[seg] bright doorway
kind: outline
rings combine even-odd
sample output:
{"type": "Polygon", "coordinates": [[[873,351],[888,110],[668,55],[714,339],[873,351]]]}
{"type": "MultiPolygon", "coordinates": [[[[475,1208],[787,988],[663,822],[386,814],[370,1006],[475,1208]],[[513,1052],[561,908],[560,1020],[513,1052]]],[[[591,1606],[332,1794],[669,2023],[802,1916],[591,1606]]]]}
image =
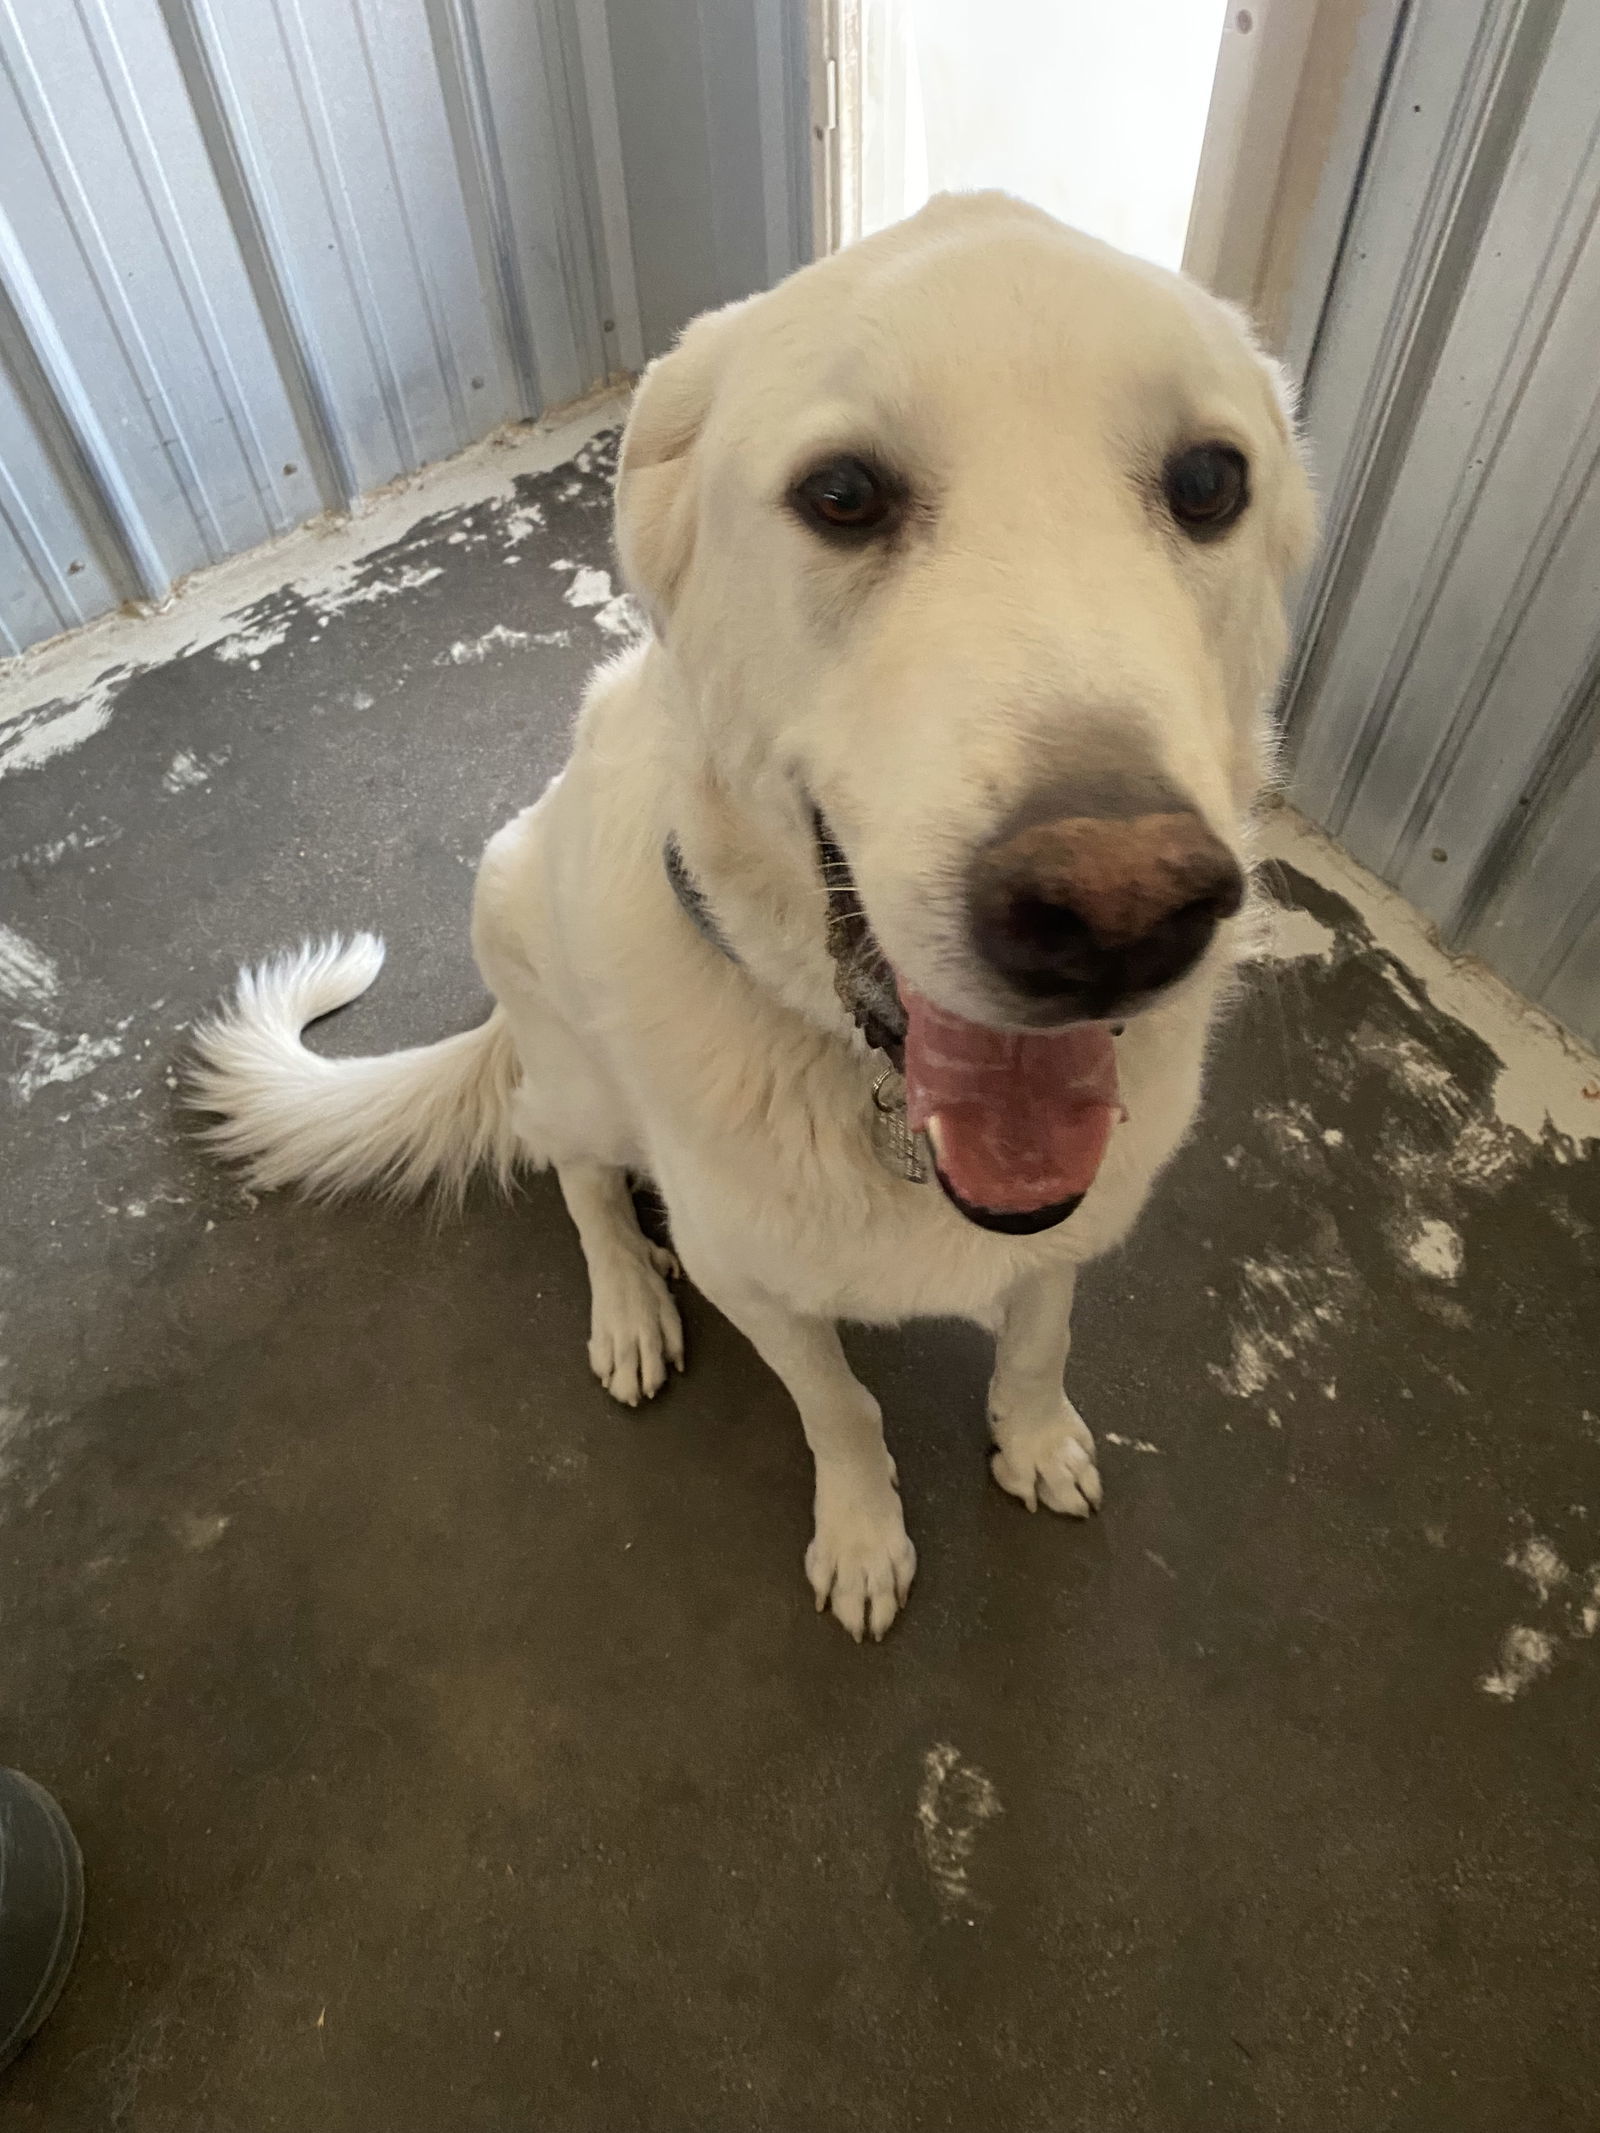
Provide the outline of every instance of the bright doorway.
{"type": "Polygon", "coordinates": [[[1039,204],[1068,223],[1169,267],[1182,259],[1226,11],[1216,0],[841,0],[841,125],[837,238],[844,243],[902,218],[937,191],[1000,187],[1039,204]]]}

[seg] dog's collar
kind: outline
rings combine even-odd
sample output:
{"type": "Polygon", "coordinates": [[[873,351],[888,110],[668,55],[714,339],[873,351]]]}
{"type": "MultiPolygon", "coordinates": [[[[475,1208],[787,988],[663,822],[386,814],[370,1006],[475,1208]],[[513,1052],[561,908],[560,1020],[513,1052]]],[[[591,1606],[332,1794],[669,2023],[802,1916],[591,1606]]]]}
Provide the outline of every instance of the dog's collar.
{"type": "MultiPolygon", "coordinates": [[[[912,1183],[926,1183],[932,1175],[932,1155],[925,1136],[907,1125],[904,1074],[905,1015],[891,971],[869,927],[849,866],[819,810],[812,810],[815,852],[827,902],[826,939],[838,998],[873,1052],[877,1070],[872,1086],[872,1139],[879,1158],[895,1176],[912,1183]]],[[[729,961],[742,968],[742,961],[716,916],[706,892],[690,870],[675,833],[668,832],[662,853],[665,876],[682,911],[702,938],[729,961]]]]}
{"type": "Polygon", "coordinates": [[[717,920],[703,889],[688,868],[675,833],[669,833],[663,847],[663,862],[668,881],[680,906],[694,927],[707,942],[730,961],[738,965],[740,959],[717,920]]]}
{"type": "MultiPolygon", "coordinates": [[[[905,1015],[892,974],[869,927],[849,865],[819,810],[813,810],[814,848],[827,902],[826,940],[839,998],[871,1049],[884,1053],[898,1072],[903,1065],[905,1015]]],[[[679,905],[702,938],[735,965],[742,961],[717,917],[705,891],[689,867],[676,834],[669,831],[661,851],[665,873],[679,905]]]]}
{"type": "Polygon", "coordinates": [[[906,1016],[892,972],[868,924],[851,869],[819,810],[813,810],[814,843],[828,905],[827,944],[833,965],[836,993],[871,1049],[883,1053],[897,1073],[903,1071],[906,1016]]]}

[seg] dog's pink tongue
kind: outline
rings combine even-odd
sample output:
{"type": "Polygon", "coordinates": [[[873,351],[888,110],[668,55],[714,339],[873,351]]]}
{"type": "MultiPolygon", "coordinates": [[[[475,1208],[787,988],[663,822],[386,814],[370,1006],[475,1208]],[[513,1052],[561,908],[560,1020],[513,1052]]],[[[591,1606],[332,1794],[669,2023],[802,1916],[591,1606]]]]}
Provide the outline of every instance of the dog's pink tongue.
{"type": "Polygon", "coordinates": [[[1113,1125],[1120,1113],[1114,1044],[1105,1024],[1085,1023],[1058,1032],[1026,1033],[993,1029],[950,1014],[909,988],[901,987],[908,1020],[905,1054],[908,1122],[913,1129],[930,1129],[940,1170],[957,1195],[972,1206],[1003,1213],[1021,1213],[1056,1205],[1085,1193],[1098,1172],[1113,1125]]]}

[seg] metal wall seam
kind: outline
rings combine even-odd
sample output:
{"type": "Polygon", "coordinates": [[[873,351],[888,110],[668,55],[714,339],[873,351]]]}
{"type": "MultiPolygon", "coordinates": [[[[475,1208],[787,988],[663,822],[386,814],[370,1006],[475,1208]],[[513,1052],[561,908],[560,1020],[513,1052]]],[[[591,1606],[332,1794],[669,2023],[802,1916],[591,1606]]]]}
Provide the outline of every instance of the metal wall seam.
{"type": "Polygon", "coordinates": [[[1487,0],[1475,9],[1413,8],[1393,63],[1314,344],[1306,412],[1314,452],[1331,471],[1330,531],[1323,566],[1306,594],[1288,716],[1295,798],[1441,927],[1590,1040],[1600,1042],[1600,389],[1600,134],[1591,88],[1600,75],[1600,16],[1589,0],[1487,0]]]}
{"type": "Polygon", "coordinates": [[[277,465],[299,449],[241,273],[173,50],[151,0],[81,0],[77,7],[24,21],[13,3],[0,18],[0,105],[7,150],[7,210],[20,246],[116,458],[161,570],[142,569],[141,590],[270,535],[304,515],[303,485],[279,477],[277,465]]]}
{"type": "Polygon", "coordinates": [[[241,258],[324,508],[349,508],[359,489],[335,416],[330,384],[296,279],[269,178],[258,157],[230,73],[209,0],[158,0],[161,11],[241,258]]]}
{"type": "Polygon", "coordinates": [[[1430,913],[1447,924],[1468,863],[1459,829],[1452,823],[1452,880],[1431,863],[1412,881],[1414,855],[1437,799],[1464,746],[1582,490],[1582,472],[1571,465],[1574,387],[1593,403],[1593,351],[1600,325],[1600,247],[1594,243],[1595,204],[1600,197],[1600,126],[1584,108],[1575,141],[1570,83],[1600,65],[1600,16],[1572,11],[1525,108],[1525,125],[1456,294],[1429,389],[1416,410],[1385,512],[1360,563],[1351,623],[1324,671],[1330,705],[1361,705],[1362,735],[1333,799],[1332,815],[1368,862],[1421,897],[1430,913]]]}
{"type": "Polygon", "coordinates": [[[1392,284],[1362,289],[1342,319],[1337,289],[1314,362],[1307,392],[1307,422],[1330,488],[1322,553],[1301,601],[1298,650],[1287,689],[1290,735],[1297,740],[1296,788],[1317,818],[1337,830],[1350,770],[1374,737],[1348,720],[1318,726],[1312,715],[1325,665],[1342,628],[1372,533],[1384,511],[1459,293],[1462,272],[1489,209],[1554,18],[1547,0],[1484,1],[1472,12],[1414,11],[1408,18],[1351,242],[1401,262],[1392,284]]]}
{"type": "MultiPolygon", "coordinates": [[[[182,440],[178,419],[150,356],[142,328],[111,265],[97,216],[22,27],[8,7],[0,17],[0,62],[39,165],[40,174],[71,226],[74,243],[122,356],[146,403],[169,434],[170,463],[201,544],[210,547],[215,525],[182,440]]],[[[163,597],[178,566],[166,554],[125,479],[95,406],[27,256],[12,218],[0,226],[0,274],[11,309],[32,343],[38,373],[46,382],[55,414],[71,437],[73,450],[98,499],[110,538],[125,558],[136,589],[151,600],[163,597]]]]}
{"type": "Polygon", "coordinates": [[[503,234],[509,241],[542,398],[547,408],[566,404],[599,383],[607,371],[600,292],[595,278],[563,41],[550,0],[466,0],[481,57],[484,106],[491,118],[504,189],[503,234]]]}
{"type": "Polygon", "coordinates": [[[160,599],[174,578],[278,532],[317,508],[312,484],[293,475],[301,445],[232,238],[177,60],[153,0],[82,1],[72,10],[20,13],[13,0],[0,19],[0,138],[4,147],[6,213],[39,304],[22,308],[47,312],[82,394],[74,393],[43,329],[32,332],[33,428],[46,442],[83,526],[64,530],[81,564],[86,537],[111,564],[120,595],[160,599]]]}
{"type": "Polygon", "coordinates": [[[618,366],[627,374],[637,374],[644,368],[645,352],[633,255],[613,57],[605,0],[572,0],[590,134],[610,318],[613,322],[618,366]]]}
{"type": "Polygon", "coordinates": [[[1285,296],[1280,354],[1292,378],[1302,385],[1308,380],[1364,188],[1374,144],[1374,114],[1385,110],[1415,0],[1365,0],[1341,94],[1338,114],[1309,213],[1294,249],[1295,267],[1285,296]]]}
{"type": "MultiPolygon", "coordinates": [[[[1600,782],[1593,789],[1594,811],[1580,809],[1581,843],[1563,895],[1549,894],[1552,851],[1561,872],[1563,825],[1584,785],[1600,771],[1600,636],[1597,632],[1550,728],[1549,739],[1533,776],[1501,819],[1498,834],[1473,882],[1474,893],[1464,904],[1457,933],[1464,941],[1493,940],[1514,928],[1510,942],[1519,966],[1517,982],[1535,994],[1553,980],[1585,925],[1582,906],[1600,891],[1600,855],[1596,851],[1595,824],[1600,821],[1600,782]],[[1519,907],[1527,901],[1530,886],[1544,889],[1533,898],[1534,925],[1514,926],[1519,907]]],[[[1600,1029],[1600,1001],[1594,1003],[1594,1026],[1600,1029]]]]}
{"type": "Polygon", "coordinates": [[[731,297],[764,288],[768,281],[765,193],[766,162],[762,132],[759,63],[760,43],[752,0],[695,0],[713,239],[718,286],[731,297]],[[752,192],[762,211],[752,215],[752,192]]]}
{"type": "Polygon", "coordinates": [[[796,11],[782,0],[753,0],[756,38],[756,81],[761,162],[766,285],[774,284],[803,263],[799,226],[799,202],[795,191],[792,133],[795,105],[789,76],[793,58],[786,30],[786,18],[796,11]]]}
{"type": "MultiPolygon", "coordinates": [[[[386,466],[396,472],[421,464],[411,411],[401,390],[394,353],[374,285],[374,269],[362,217],[357,211],[343,160],[349,149],[345,128],[335,126],[324,91],[318,56],[298,0],[266,0],[266,11],[272,17],[310,153],[308,167],[323,206],[356,326],[388,436],[388,450],[376,448],[373,471],[386,466]]],[[[235,9],[229,29],[235,33],[239,25],[235,9]]]]}
{"type": "MultiPolygon", "coordinates": [[[[267,434],[271,426],[255,402],[217,302],[212,280],[197,250],[198,237],[176,199],[174,175],[153,128],[149,76],[152,55],[143,37],[138,39],[143,79],[135,73],[135,62],[105,0],[82,0],[79,13],[96,24],[94,50],[154,226],[216,396],[217,408],[247,480],[264,532],[279,532],[293,521],[294,511],[284,505],[274,462],[276,440],[267,434]]],[[[206,498],[211,547],[219,557],[237,546],[240,529],[215,477],[216,503],[207,492],[203,453],[194,453],[196,477],[206,498]]],[[[169,385],[167,403],[175,403],[182,387],[169,385]]]]}
{"type": "Polygon", "coordinates": [[[454,450],[517,410],[484,300],[431,33],[419,0],[406,0],[385,12],[383,36],[374,36],[359,0],[342,0],[310,10],[294,0],[193,0],[253,196],[274,232],[273,255],[281,280],[293,283],[305,344],[317,351],[330,419],[358,494],[454,450]]]}
{"type": "Polygon", "coordinates": [[[503,159],[485,69],[481,36],[471,0],[424,0],[432,31],[442,87],[452,127],[468,213],[485,288],[493,292],[495,318],[509,371],[515,382],[518,411],[529,420],[537,416],[543,404],[527,300],[520,269],[503,159]]]}
{"type": "Polygon", "coordinates": [[[1460,945],[1476,953],[1592,1044],[1600,1045],[1600,860],[1597,856],[1595,826],[1600,819],[1600,642],[1598,638],[1583,688],[1575,696],[1569,729],[1528,812],[1531,819],[1507,850],[1491,897],[1463,934],[1460,945]]]}
{"type": "Polygon", "coordinates": [[[0,268],[0,418],[7,469],[0,491],[0,646],[25,646],[132,596],[159,600],[184,573],[360,495],[517,419],[575,400],[617,372],[636,372],[697,310],[751,293],[797,264],[808,246],[809,81],[797,0],[0,0],[0,137],[11,239],[0,268]]]}
{"type": "MultiPolygon", "coordinates": [[[[1549,452],[1573,365],[1550,363],[1554,377],[1534,379],[1497,449],[1497,472],[1440,603],[1433,633],[1452,666],[1441,676],[1439,644],[1428,645],[1407,692],[1412,704],[1445,701],[1448,717],[1428,720],[1427,759],[1420,778],[1392,775],[1397,766],[1377,755],[1384,794],[1400,786],[1387,811],[1392,816],[1414,781],[1409,808],[1393,845],[1392,878],[1449,932],[1482,902],[1503,819],[1539,781],[1541,763],[1560,743],[1576,675],[1587,665],[1597,592],[1595,558],[1600,554],[1600,390],[1592,391],[1573,438],[1549,452]],[[1549,467],[1548,494],[1532,529],[1520,521],[1505,491],[1528,490],[1527,468],[1542,463],[1549,467]],[[1512,580],[1497,594],[1485,580],[1489,552],[1498,547],[1512,580]],[[1476,662],[1458,685],[1447,676],[1469,656],[1476,662]]],[[[1600,306],[1590,306],[1586,331],[1564,336],[1583,345],[1586,363],[1600,340],[1600,306]]],[[[1591,276],[1600,266],[1599,245],[1590,247],[1591,276]]]]}
{"type": "Polygon", "coordinates": [[[583,64],[580,29],[571,0],[542,0],[545,44],[552,58],[548,71],[562,154],[558,165],[564,205],[558,224],[562,237],[561,257],[569,310],[576,324],[599,329],[585,368],[598,364],[600,376],[613,377],[621,371],[616,317],[610,306],[606,251],[595,168],[588,87],[583,64]]]}
{"type": "MultiPolygon", "coordinates": [[[[485,380],[475,386],[463,366],[450,330],[450,306],[441,276],[447,263],[418,238],[418,215],[433,203],[418,199],[420,188],[414,180],[414,119],[405,106],[403,78],[399,95],[385,83],[384,72],[394,53],[392,8],[389,35],[375,38],[368,14],[374,0],[346,0],[371,93],[374,124],[382,149],[384,174],[397,206],[397,219],[453,430],[447,449],[459,449],[479,433],[469,409],[471,392],[485,390],[485,380]],[[408,126],[407,154],[402,158],[396,151],[396,122],[408,126]]],[[[413,465],[439,454],[412,441],[413,465]]],[[[446,131],[457,185],[461,174],[454,155],[455,144],[446,131]]],[[[352,205],[351,224],[359,232],[363,218],[352,205]]],[[[337,124],[330,127],[330,139],[337,144],[337,124]]],[[[297,17],[302,20],[300,0],[293,0],[297,17]]],[[[410,397],[401,387],[402,406],[410,397]]],[[[437,92],[437,78],[427,85],[437,92]]]]}
{"type": "Polygon", "coordinates": [[[168,591],[172,576],[124,476],[121,464],[6,215],[0,209],[0,346],[42,436],[54,442],[58,466],[76,476],[81,499],[105,546],[116,559],[128,591],[158,601],[168,591]]]}
{"type": "MultiPolygon", "coordinates": [[[[1582,325],[1573,315],[1574,276],[1595,288],[1594,210],[1600,195],[1600,124],[1568,166],[1567,142],[1547,105],[1566,91],[1557,52],[1528,111],[1529,129],[1542,138],[1540,156],[1508,172],[1442,351],[1438,416],[1418,422],[1404,480],[1423,479],[1426,432],[1434,466],[1453,463],[1458,471],[1424,572],[1368,712],[1375,776],[1361,797],[1351,790],[1344,819],[1362,813],[1362,833],[1395,879],[1414,873],[1416,852],[1460,759],[1469,746],[1513,640],[1537,599],[1578,505],[1600,434],[1572,454],[1572,385],[1590,370],[1600,311],[1590,305],[1582,325]],[[1442,733],[1434,716],[1419,720],[1414,706],[1430,690],[1451,705],[1442,733]],[[1560,206],[1523,198],[1533,177],[1553,179],[1560,206]],[[1515,235],[1535,265],[1530,275],[1503,254],[1515,235]],[[1466,384],[1484,394],[1475,427],[1466,384]],[[1542,255],[1526,236],[1551,231],[1542,255]]],[[[1426,871],[1429,909],[1448,922],[1452,898],[1436,865],[1426,871]]],[[[1586,428],[1600,416],[1593,394],[1586,428]]]]}
{"type": "Polygon", "coordinates": [[[101,556],[97,537],[90,532],[91,505],[80,507],[70,472],[48,456],[39,430],[20,397],[6,353],[23,338],[0,295],[0,657],[17,654],[33,643],[73,628],[115,605],[124,595],[123,585],[101,556]]]}

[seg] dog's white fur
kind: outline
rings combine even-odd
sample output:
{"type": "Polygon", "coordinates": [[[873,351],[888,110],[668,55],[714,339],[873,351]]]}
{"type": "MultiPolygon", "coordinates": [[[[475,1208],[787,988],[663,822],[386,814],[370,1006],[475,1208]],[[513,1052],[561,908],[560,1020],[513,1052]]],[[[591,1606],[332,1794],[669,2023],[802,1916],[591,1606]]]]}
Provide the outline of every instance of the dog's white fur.
{"type": "Polygon", "coordinates": [[[1117,1053],[1126,1118],[1084,1203],[1063,1226],[1031,1238],[995,1235],[881,1166],[869,1144],[870,1064],[835,994],[809,809],[818,802],[848,855],[867,915],[895,970],[957,1013],[1004,1022],[1007,1005],[969,947],[958,894],[965,860],[1029,791],[1107,766],[1153,770],[1186,795],[1237,855],[1263,770],[1264,715],[1286,643],[1282,590],[1310,547],[1312,508],[1280,381],[1230,311],[1182,279],[1124,257],[1001,195],[950,197],[758,298],[698,320],[644,378],[624,438],[617,507],[623,565],[654,626],[650,642],[595,676],[566,771],[488,844],[477,884],[473,948],[498,1005],[480,1030],[380,1060],[325,1060],[303,1048],[299,1031],[370,984],[382,952],[370,937],[295,954],[244,977],[234,1005],[202,1034],[197,1101],[223,1115],[214,1140],[260,1186],[458,1190],[474,1166],[554,1165],[592,1275],[592,1367],[619,1401],[653,1396],[683,1352],[668,1258],[639,1232],[628,1174],[656,1181],[684,1268],[767,1359],[794,1397],[816,1462],[812,1590],[855,1635],[881,1635],[905,1600],[915,1565],[876,1403],[847,1367],[834,1322],[963,1314],[999,1335],[989,1406],[996,1479],[1024,1502],[1082,1516],[1100,1500],[1092,1439],[1062,1390],[1075,1270],[1123,1238],[1196,1113],[1206,1036],[1238,928],[1225,925],[1199,968],[1128,1024],[1117,1053]],[[795,475],[830,452],[869,448],[905,474],[920,510],[895,550],[843,553],[815,539],[783,502],[795,475]],[[1225,540],[1193,544],[1164,515],[1157,476],[1166,454],[1202,439],[1232,442],[1250,459],[1252,504],[1225,540]],[[685,920],[662,866],[673,833],[738,957],[729,961],[685,920]]]}

